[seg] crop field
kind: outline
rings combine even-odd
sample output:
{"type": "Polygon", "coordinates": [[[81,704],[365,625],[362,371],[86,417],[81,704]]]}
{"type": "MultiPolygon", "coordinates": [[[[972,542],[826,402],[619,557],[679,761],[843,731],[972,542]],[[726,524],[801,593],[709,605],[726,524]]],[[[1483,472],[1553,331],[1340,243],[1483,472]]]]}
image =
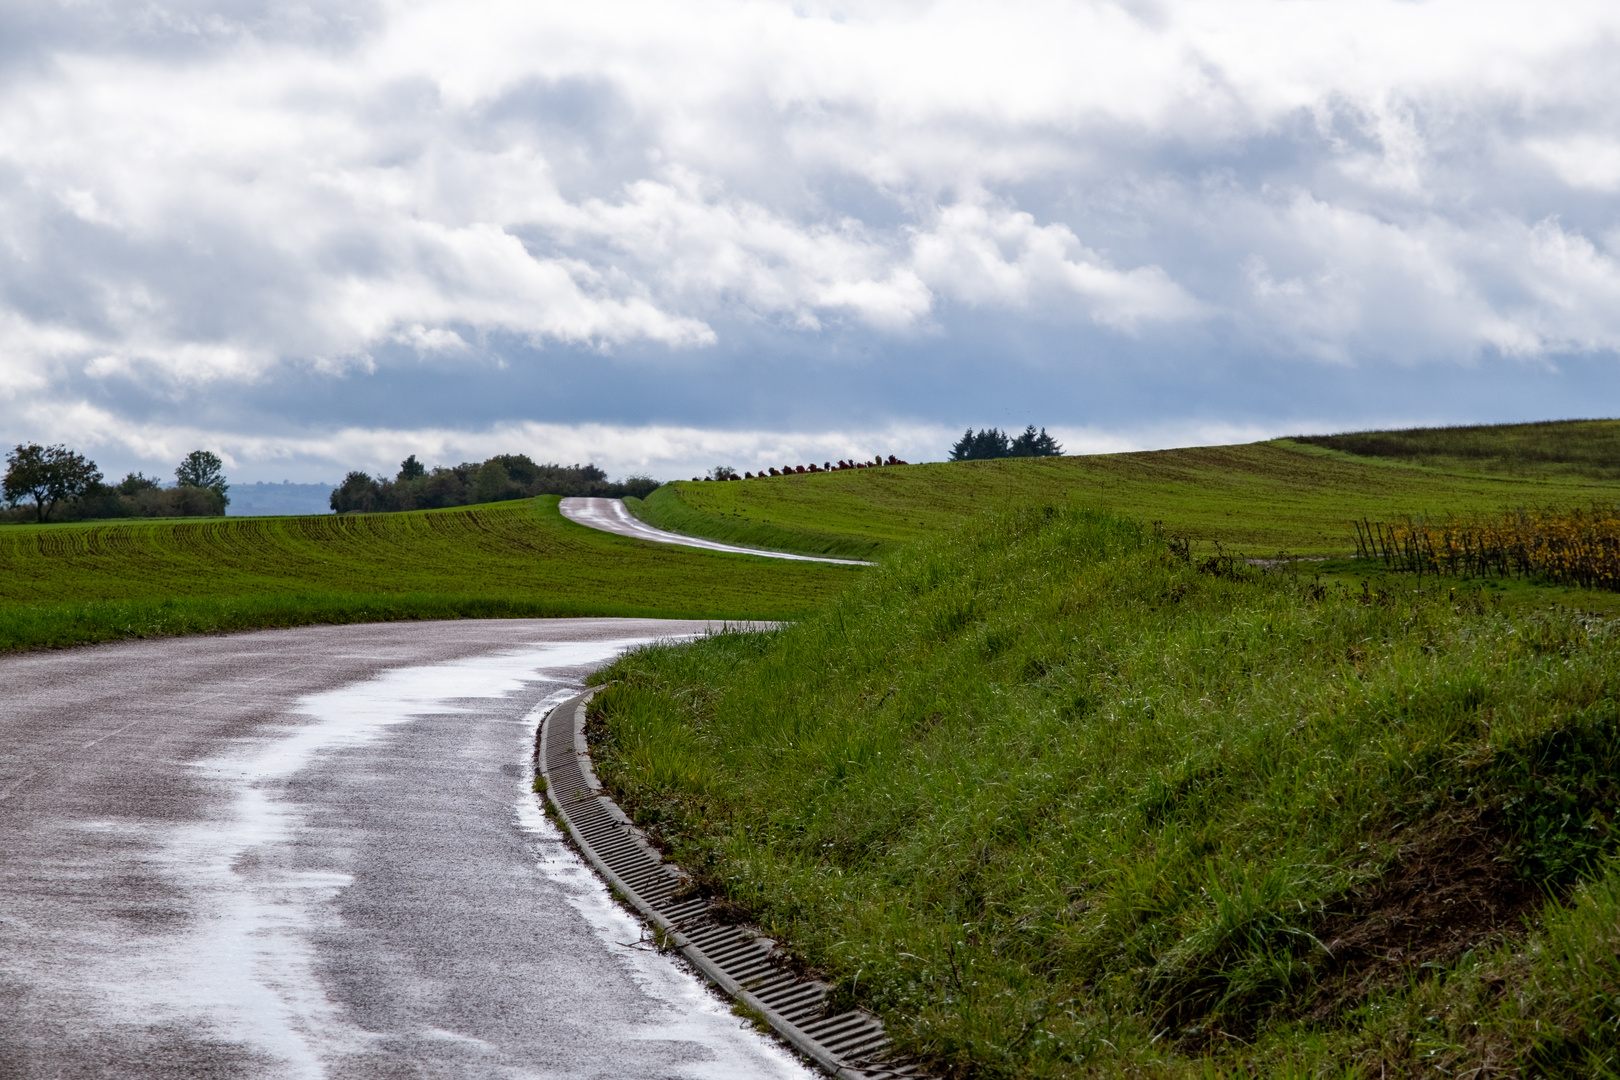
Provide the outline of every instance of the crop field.
{"type": "Polygon", "coordinates": [[[369,515],[112,522],[0,528],[0,649],[128,636],[334,621],[473,616],[630,615],[765,619],[791,617],[816,608],[849,585],[858,569],[723,555],[629,540],[580,527],[558,515],[556,496],[448,510],[369,515]]]}
{"type": "Polygon", "coordinates": [[[1588,1077],[1620,1075],[1620,795],[1620,624],[1559,609],[1508,612],[1485,595],[1433,584],[1365,593],[1188,551],[1146,529],[1096,511],[1029,509],[986,517],[891,555],[822,611],[773,633],[730,634],[632,653],[597,675],[590,730],[600,774],[619,799],[732,918],[750,921],[832,982],[839,1007],[859,1002],[881,1013],[898,1041],[939,1075],[983,1078],[1588,1077]]]}
{"type": "MultiPolygon", "coordinates": [[[[1167,531],[1255,556],[1348,554],[1355,549],[1352,520],[1487,515],[1524,507],[1584,507],[1620,504],[1620,473],[1552,469],[1515,475],[1451,471],[1395,458],[1359,457],[1331,448],[1280,440],[1246,445],[1103,455],[943,463],[736,481],[667,484],[634,509],[648,522],[687,533],[787,550],[867,558],[937,533],[985,511],[1033,504],[1105,509],[1145,523],[1160,521],[1167,531]]],[[[1557,442],[1547,453],[1576,453],[1557,442]]]]}

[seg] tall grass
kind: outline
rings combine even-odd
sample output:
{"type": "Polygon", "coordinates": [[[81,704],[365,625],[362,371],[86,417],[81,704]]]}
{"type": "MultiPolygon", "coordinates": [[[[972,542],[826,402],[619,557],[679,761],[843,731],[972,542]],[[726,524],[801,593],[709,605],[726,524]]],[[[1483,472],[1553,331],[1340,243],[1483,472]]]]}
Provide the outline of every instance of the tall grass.
{"type": "Polygon", "coordinates": [[[1557,611],[1511,616],[1470,595],[1331,592],[1226,560],[1193,561],[1129,522],[1097,513],[1046,509],[1004,514],[894,555],[824,612],[770,634],[720,634],[691,645],[644,649],[601,673],[591,730],[606,782],[688,870],[836,983],[839,1001],[862,1001],[885,1016],[902,1044],[951,1076],[1427,1075],[1432,1009],[1497,1024],[1510,998],[1529,1024],[1447,1054],[1456,1070],[1491,1062],[1567,1076],[1616,1045],[1605,1002],[1613,964],[1571,977],[1560,966],[1620,910],[1608,881],[1620,760],[1617,633],[1609,626],[1557,611]],[[1521,919],[1583,880],[1570,918],[1523,938],[1521,919]],[[1498,957],[1500,994],[1477,1001],[1475,969],[1485,955],[1498,957]]]}

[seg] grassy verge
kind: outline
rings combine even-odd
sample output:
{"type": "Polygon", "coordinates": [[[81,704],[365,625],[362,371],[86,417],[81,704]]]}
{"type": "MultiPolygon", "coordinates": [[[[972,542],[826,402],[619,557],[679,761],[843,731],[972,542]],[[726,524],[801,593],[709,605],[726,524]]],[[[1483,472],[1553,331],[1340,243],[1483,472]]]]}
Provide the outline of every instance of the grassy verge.
{"type": "Polygon", "coordinates": [[[1353,549],[1349,523],[1354,518],[1397,519],[1407,515],[1494,514],[1513,507],[1613,505],[1620,500],[1620,478],[1554,472],[1511,476],[1452,471],[1391,458],[1358,457],[1335,449],[1279,440],[1267,443],[1122,454],[946,463],[769,478],[730,483],[674,483],[661,488],[640,510],[649,523],[695,535],[787,550],[869,557],[954,527],[969,516],[993,510],[1054,503],[1112,511],[1142,521],[1163,521],[1167,530],[1249,553],[1341,554],[1353,549]]]}
{"type": "Polygon", "coordinates": [[[1562,610],[1508,612],[1477,593],[1405,588],[1364,595],[1223,560],[1188,560],[1129,522],[1093,511],[1031,510],[987,519],[892,556],[824,611],[773,634],[721,634],[689,646],[645,649],[606,670],[591,714],[600,770],[617,795],[708,888],[834,980],[840,1000],[864,1002],[886,1018],[902,1044],[952,1076],[1237,1076],[1598,1075],[1617,1067],[1620,895],[1611,822],[1620,793],[1620,640],[1613,626],[1562,610]]]}
{"type": "Polygon", "coordinates": [[[629,540],[577,526],[558,515],[555,496],[451,510],[376,515],[147,521],[0,527],[0,648],[22,648],[141,636],[315,623],[427,618],[604,615],[707,617],[742,620],[791,618],[818,607],[848,586],[859,569],[722,555],[629,540]]]}

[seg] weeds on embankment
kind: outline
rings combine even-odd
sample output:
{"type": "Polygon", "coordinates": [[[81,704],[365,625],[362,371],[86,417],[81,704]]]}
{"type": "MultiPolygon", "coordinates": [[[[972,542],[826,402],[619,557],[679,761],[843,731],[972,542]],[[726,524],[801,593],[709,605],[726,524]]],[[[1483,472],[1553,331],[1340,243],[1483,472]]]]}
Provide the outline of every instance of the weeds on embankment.
{"type": "Polygon", "coordinates": [[[883,1014],[900,1044],[949,1076],[1409,1076],[1437,1074],[1584,1076],[1615,1067],[1620,996],[1620,885],[1611,820],[1620,791],[1620,641],[1611,625],[1556,610],[1517,614],[1436,590],[1354,594],[1266,573],[1233,559],[1197,560],[1116,517],[1048,508],[995,517],[894,555],[823,613],[773,633],[716,635],[690,645],[649,647],[600,672],[592,724],[599,771],[637,818],[716,896],[834,980],[838,1005],[859,1000],[883,1014]]]}
{"type": "Polygon", "coordinates": [[[1600,506],[1587,511],[1551,509],[1507,512],[1496,518],[1449,519],[1436,525],[1412,519],[1396,524],[1364,520],[1354,523],[1358,557],[1381,560],[1388,569],[1422,575],[1447,575],[1460,578],[1519,577],[1555,584],[1620,591],[1620,512],[1600,506]]]}

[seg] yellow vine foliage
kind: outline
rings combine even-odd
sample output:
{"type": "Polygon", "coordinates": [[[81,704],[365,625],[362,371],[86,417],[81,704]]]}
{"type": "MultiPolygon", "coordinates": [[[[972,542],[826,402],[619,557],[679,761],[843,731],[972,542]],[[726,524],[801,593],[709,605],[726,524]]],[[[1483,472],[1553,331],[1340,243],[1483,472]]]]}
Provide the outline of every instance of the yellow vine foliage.
{"type": "Polygon", "coordinates": [[[1597,506],[1588,510],[1515,510],[1494,518],[1452,519],[1433,525],[1414,518],[1402,523],[1356,521],[1358,555],[1380,559],[1392,570],[1457,577],[1522,577],[1559,584],[1620,591],[1620,511],[1597,506]]]}

